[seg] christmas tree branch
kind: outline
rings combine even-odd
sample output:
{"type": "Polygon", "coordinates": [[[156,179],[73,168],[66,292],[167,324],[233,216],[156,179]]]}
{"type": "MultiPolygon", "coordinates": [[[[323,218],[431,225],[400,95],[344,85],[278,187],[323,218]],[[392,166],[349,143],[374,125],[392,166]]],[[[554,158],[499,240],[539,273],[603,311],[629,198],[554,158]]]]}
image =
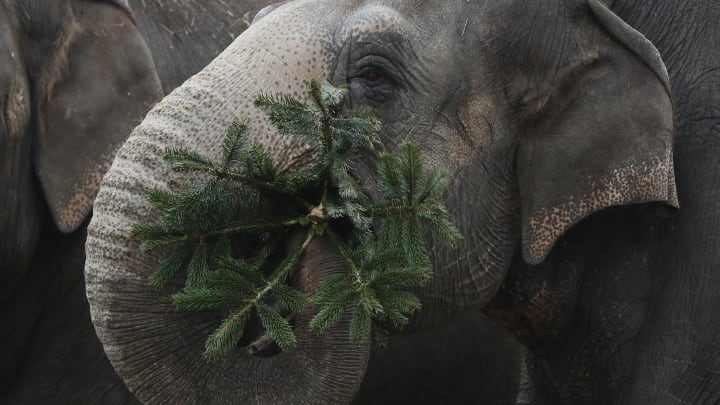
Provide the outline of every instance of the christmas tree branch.
{"type": "Polygon", "coordinates": [[[174,247],[149,278],[152,285],[164,286],[186,269],[185,287],[171,297],[179,309],[197,311],[224,311],[229,314],[207,339],[204,358],[216,359],[234,349],[244,334],[247,319],[255,312],[266,334],[247,348],[252,352],[263,342],[275,341],[282,350],[296,343],[292,327],[284,315],[303,312],[309,300],[315,304],[317,312],[310,322],[309,327],[320,332],[332,326],[346,311],[351,313],[349,336],[354,341],[365,341],[373,334],[378,342],[387,338],[390,329],[401,329],[421,306],[418,298],[406,290],[426,283],[431,274],[431,264],[420,227],[426,228],[441,242],[451,246],[460,238],[459,233],[449,220],[442,198],[448,184],[447,177],[441,170],[423,171],[420,149],[410,144],[401,144],[399,154],[381,153],[377,159],[377,183],[383,197],[373,202],[366,196],[371,195],[350,172],[362,151],[374,153],[380,122],[366,109],[343,111],[345,89],[314,82],[310,84],[310,107],[288,96],[260,95],[254,104],[268,113],[268,118],[280,134],[297,137],[315,148],[318,158],[314,166],[282,174],[276,173],[272,160],[260,145],[249,140],[247,123],[235,122],[230,125],[223,143],[223,159],[220,164],[185,149],[168,149],[164,158],[175,171],[208,173],[212,178],[191,189],[179,192],[152,189],[148,199],[162,214],[159,223],[134,225],[132,235],[141,241],[141,250],[174,247]],[[292,273],[299,265],[310,243],[315,237],[327,239],[346,265],[348,273],[330,277],[311,298],[288,285],[292,273]],[[283,217],[249,221],[236,219],[240,207],[246,212],[259,212],[261,202],[282,200],[283,217]],[[273,257],[290,229],[306,229],[306,236],[278,265],[273,257]],[[244,239],[240,252],[234,251],[230,241],[238,236],[244,239]],[[379,233],[371,226],[379,223],[379,233]]]}

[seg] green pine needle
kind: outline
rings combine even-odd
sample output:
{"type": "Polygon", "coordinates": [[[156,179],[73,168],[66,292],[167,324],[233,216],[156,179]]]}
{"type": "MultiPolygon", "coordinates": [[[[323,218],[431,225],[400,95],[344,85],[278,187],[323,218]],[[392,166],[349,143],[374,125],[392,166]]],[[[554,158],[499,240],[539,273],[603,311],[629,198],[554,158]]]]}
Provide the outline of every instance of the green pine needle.
{"type": "Polygon", "coordinates": [[[245,146],[248,141],[249,126],[246,122],[233,121],[230,125],[223,143],[223,156],[224,168],[227,169],[238,165],[242,163],[245,153],[245,146]]]}
{"type": "Polygon", "coordinates": [[[192,247],[187,245],[180,245],[173,250],[171,254],[164,259],[157,267],[150,277],[150,282],[153,286],[162,287],[171,281],[179,272],[183,264],[190,256],[192,252],[192,247]]]}
{"type": "Polygon", "coordinates": [[[246,299],[241,295],[238,294],[242,291],[229,291],[226,289],[213,289],[201,287],[199,288],[187,288],[181,292],[174,294],[172,297],[174,303],[178,309],[189,311],[212,311],[225,309],[231,307],[238,307],[246,304],[246,299]]]}
{"type": "Polygon", "coordinates": [[[215,331],[206,339],[205,350],[203,357],[208,360],[216,360],[227,354],[234,349],[244,332],[244,328],[248,313],[244,310],[236,311],[229,315],[215,331]]]}
{"type": "Polygon", "coordinates": [[[214,167],[213,163],[194,152],[191,152],[184,149],[170,148],[165,151],[164,158],[173,170],[181,172],[196,171],[204,171],[212,169],[214,167]]]}
{"type": "Polygon", "coordinates": [[[350,327],[350,340],[360,343],[367,342],[370,337],[371,328],[373,315],[369,309],[365,305],[359,304],[356,308],[355,312],[351,320],[350,327]]]}
{"type": "Polygon", "coordinates": [[[278,345],[281,349],[286,349],[295,345],[296,339],[289,322],[272,308],[263,304],[259,304],[257,307],[257,312],[260,319],[268,334],[278,345]]]}
{"type": "Polygon", "coordinates": [[[271,295],[282,309],[295,313],[303,313],[309,302],[303,293],[284,284],[278,284],[272,289],[271,295]]]}
{"type": "Polygon", "coordinates": [[[190,288],[200,288],[205,286],[207,278],[210,274],[210,266],[208,262],[207,247],[204,243],[201,243],[196,246],[189,264],[188,267],[188,273],[186,282],[186,286],[190,288]]]}

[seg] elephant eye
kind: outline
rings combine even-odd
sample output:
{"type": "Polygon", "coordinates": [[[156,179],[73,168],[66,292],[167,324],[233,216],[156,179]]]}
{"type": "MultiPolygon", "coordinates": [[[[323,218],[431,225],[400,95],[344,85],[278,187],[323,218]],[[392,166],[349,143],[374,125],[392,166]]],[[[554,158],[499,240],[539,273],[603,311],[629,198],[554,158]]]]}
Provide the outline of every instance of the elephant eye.
{"type": "Polygon", "coordinates": [[[385,82],[388,76],[382,69],[375,67],[366,67],[359,72],[356,77],[363,81],[366,85],[371,86],[377,86],[385,82]]]}
{"type": "Polygon", "coordinates": [[[363,78],[368,81],[372,82],[376,82],[382,80],[382,75],[379,73],[375,71],[368,71],[363,74],[363,78]]]}
{"type": "Polygon", "coordinates": [[[395,99],[398,92],[400,83],[397,78],[400,77],[397,67],[386,58],[378,55],[369,55],[362,58],[352,65],[348,73],[348,83],[354,96],[376,108],[395,99]]]}
{"type": "Polygon", "coordinates": [[[392,82],[394,77],[397,77],[397,67],[389,60],[383,56],[373,55],[368,55],[361,58],[352,65],[354,65],[349,72],[351,80],[354,78],[358,79],[368,86],[377,86],[388,82],[392,82]]]}

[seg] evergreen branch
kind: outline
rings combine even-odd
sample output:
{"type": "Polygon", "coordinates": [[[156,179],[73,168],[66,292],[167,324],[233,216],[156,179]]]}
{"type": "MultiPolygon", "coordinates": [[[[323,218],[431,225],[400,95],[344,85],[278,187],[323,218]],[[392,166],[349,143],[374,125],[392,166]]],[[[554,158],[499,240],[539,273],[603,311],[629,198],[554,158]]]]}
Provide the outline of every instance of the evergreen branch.
{"type": "Polygon", "coordinates": [[[272,159],[265,151],[262,145],[258,143],[251,142],[247,151],[246,169],[245,170],[248,175],[255,178],[262,179],[278,187],[282,186],[276,181],[277,175],[272,159]]]}
{"type": "Polygon", "coordinates": [[[314,80],[311,84],[311,91],[317,103],[323,106],[339,107],[342,103],[347,93],[347,89],[331,85],[329,82],[325,81],[320,86],[314,80]]]}
{"type": "Polygon", "coordinates": [[[402,174],[400,170],[398,159],[396,156],[388,153],[384,153],[379,156],[377,161],[378,179],[378,183],[386,200],[391,201],[401,201],[404,195],[402,188],[402,174]]]}
{"type": "Polygon", "coordinates": [[[172,300],[178,309],[190,311],[212,311],[243,306],[247,301],[244,297],[236,292],[230,291],[226,289],[219,290],[202,287],[198,288],[187,288],[181,292],[177,293],[172,296],[172,300]]]}
{"type": "Polygon", "coordinates": [[[305,241],[292,252],[289,257],[284,260],[278,268],[269,278],[265,283],[264,287],[256,292],[255,297],[246,301],[246,307],[257,307],[274,288],[285,280],[296,266],[313,238],[315,236],[314,231],[311,230],[307,235],[305,241]]]}
{"type": "Polygon", "coordinates": [[[226,135],[223,142],[223,165],[222,170],[228,170],[230,167],[238,165],[243,159],[244,146],[247,141],[247,136],[249,131],[248,122],[243,122],[233,121],[228,128],[226,135]]]}
{"type": "Polygon", "coordinates": [[[327,119],[331,117],[331,113],[328,109],[328,107],[333,107],[337,105],[332,102],[333,100],[337,100],[337,97],[333,97],[333,95],[340,95],[343,90],[339,90],[338,93],[328,87],[326,89],[327,82],[323,82],[322,87],[317,81],[313,80],[310,83],[310,89],[309,93],[314,105],[321,111],[321,117],[327,119]]]}
{"type": "Polygon", "coordinates": [[[369,284],[375,288],[389,286],[396,288],[411,288],[420,286],[429,280],[431,274],[423,269],[401,268],[391,268],[376,273],[369,284]]]}
{"type": "Polygon", "coordinates": [[[196,296],[184,297],[180,294],[180,299],[187,298],[183,303],[186,307],[193,308],[202,305],[210,306],[217,303],[219,308],[221,302],[231,304],[229,297],[239,299],[234,303],[243,303],[242,307],[238,309],[222,323],[228,327],[218,328],[211,336],[206,343],[206,358],[214,358],[230,351],[229,347],[235,345],[243,335],[243,331],[232,329],[233,325],[239,324],[255,308],[268,334],[280,347],[284,349],[295,344],[295,337],[287,321],[263,302],[267,295],[278,285],[284,281],[297,264],[314,236],[314,232],[310,231],[301,245],[295,249],[271,276],[267,282],[265,287],[258,291],[252,299],[242,299],[236,294],[227,294],[222,290],[214,290],[215,296],[196,296]],[[204,298],[204,303],[194,303],[192,299],[204,298]],[[226,337],[225,334],[232,334],[226,337]]]}
{"type": "Polygon", "coordinates": [[[207,278],[210,273],[210,268],[207,255],[207,246],[204,242],[200,242],[195,247],[192,257],[188,266],[188,273],[186,281],[186,288],[200,288],[205,287],[207,278]]]}
{"type": "Polygon", "coordinates": [[[210,180],[195,187],[177,194],[173,198],[161,197],[162,192],[154,193],[155,197],[161,198],[157,202],[161,205],[162,223],[166,228],[176,230],[182,233],[187,229],[194,229],[205,230],[226,222],[231,218],[242,199],[243,190],[228,184],[214,180],[210,180]]]}
{"type": "Polygon", "coordinates": [[[421,203],[425,203],[430,198],[440,200],[443,194],[447,189],[449,185],[448,176],[444,170],[439,169],[435,169],[428,174],[425,185],[423,188],[424,190],[417,200],[421,203]]]}
{"type": "MultiPolygon", "coordinates": [[[[255,233],[269,231],[275,229],[306,224],[306,216],[296,218],[273,220],[275,221],[241,222],[233,223],[226,227],[221,229],[209,230],[204,232],[189,234],[182,234],[178,231],[167,231],[165,235],[161,235],[157,239],[144,241],[143,246],[145,251],[154,250],[163,247],[184,243],[191,243],[221,237],[226,237],[243,233],[255,233]]],[[[135,237],[145,238],[145,225],[134,225],[139,227],[135,237]]]]}
{"type": "Polygon", "coordinates": [[[403,175],[402,180],[402,185],[407,197],[406,201],[412,204],[417,201],[418,184],[422,175],[422,164],[421,162],[419,148],[413,144],[409,143],[406,143],[401,146],[400,162],[403,175]]]}
{"type": "Polygon", "coordinates": [[[148,201],[156,208],[163,212],[167,210],[172,209],[177,203],[178,195],[170,191],[157,188],[152,188],[148,193],[148,201]]]}
{"type": "Polygon", "coordinates": [[[373,205],[367,208],[366,211],[370,216],[375,216],[383,218],[395,217],[406,218],[410,218],[415,216],[417,212],[417,206],[413,204],[406,204],[400,203],[398,204],[390,203],[382,204],[373,205]]]}
{"type": "Polygon", "coordinates": [[[189,151],[183,148],[167,148],[164,153],[163,159],[170,164],[171,169],[179,172],[202,171],[212,168],[214,168],[214,164],[197,153],[189,151]]]}
{"type": "Polygon", "coordinates": [[[140,246],[140,250],[143,252],[150,252],[159,248],[177,244],[178,243],[177,238],[183,234],[177,231],[169,230],[166,225],[160,224],[133,224],[131,228],[131,235],[132,237],[141,241],[140,246]]]}
{"type": "Polygon", "coordinates": [[[230,352],[237,344],[243,334],[246,320],[251,308],[246,307],[242,309],[234,312],[224,320],[220,326],[207,338],[205,345],[205,351],[202,356],[208,360],[216,360],[230,352]]]}
{"type": "Polygon", "coordinates": [[[327,228],[326,234],[334,247],[341,256],[349,268],[352,279],[352,284],[355,292],[358,296],[361,304],[365,306],[372,313],[382,313],[384,307],[376,298],[366,279],[364,272],[355,262],[350,252],[340,238],[331,228],[327,228]]]}
{"type": "Polygon", "coordinates": [[[385,305],[385,311],[383,315],[383,320],[389,322],[392,327],[399,329],[403,327],[408,323],[410,315],[421,308],[420,300],[413,294],[409,292],[389,289],[378,290],[378,294],[385,305]]]}
{"type": "Polygon", "coordinates": [[[358,304],[355,312],[351,320],[350,327],[350,340],[355,342],[362,343],[367,342],[370,336],[372,321],[372,314],[366,305],[358,304]]]}
{"type": "Polygon", "coordinates": [[[272,290],[271,295],[277,302],[282,309],[288,310],[294,313],[303,313],[308,303],[308,300],[302,292],[294,289],[279,282],[272,290]]]}
{"type": "Polygon", "coordinates": [[[184,244],[175,248],[172,253],[159,264],[151,275],[150,278],[150,284],[157,287],[163,287],[172,280],[181,269],[182,266],[189,257],[192,252],[192,246],[184,244]]]}
{"type": "MultiPolygon", "coordinates": [[[[320,306],[320,309],[310,322],[309,327],[313,330],[320,332],[325,330],[337,322],[351,304],[356,295],[354,288],[343,288],[332,292],[326,291],[327,300],[318,301],[316,298],[316,304],[320,306]]],[[[322,287],[322,289],[327,289],[327,287],[322,287]]]]}
{"type": "Polygon", "coordinates": [[[324,283],[312,299],[319,310],[309,324],[311,329],[322,331],[334,324],[347,310],[351,312],[349,336],[352,341],[365,342],[372,335],[379,344],[387,340],[389,329],[401,329],[421,306],[418,298],[406,290],[422,285],[431,277],[431,264],[420,226],[427,228],[440,241],[453,246],[460,236],[442,202],[449,183],[443,170],[423,171],[419,148],[411,144],[402,144],[398,155],[383,153],[377,159],[377,180],[383,199],[373,204],[368,203],[369,192],[350,172],[363,152],[375,153],[380,123],[369,109],[343,111],[347,89],[313,81],[310,85],[310,106],[285,95],[259,95],[254,102],[257,107],[264,110],[279,133],[300,138],[316,149],[318,158],[312,167],[281,174],[277,173],[272,159],[260,144],[250,141],[248,123],[235,121],[229,125],[222,147],[223,155],[220,164],[183,149],[167,149],[165,159],[175,171],[206,173],[211,178],[190,189],[178,192],[157,189],[149,192],[148,200],[162,214],[159,223],[133,225],[132,233],[144,251],[167,247],[175,247],[150,276],[150,283],[157,286],[167,285],[186,266],[185,288],[172,296],[179,309],[197,311],[230,311],[229,315],[206,341],[205,359],[216,359],[232,350],[242,336],[246,319],[254,310],[267,332],[261,342],[273,340],[284,349],[296,344],[292,326],[282,314],[303,312],[309,302],[304,293],[286,285],[314,236],[326,236],[347,267],[347,274],[332,277],[324,283]],[[252,221],[236,220],[239,207],[255,207],[262,201],[278,198],[292,202],[283,206],[286,217],[252,221]],[[279,265],[271,269],[269,257],[291,228],[307,228],[307,235],[279,265]],[[240,258],[234,258],[229,239],[238,236],[260,243],[254,251],[241,251],[240,258]],[[379,219],[379,233],[373,231],[372,225],[379,219]]]}
{"type": "Polygon", "coordinates": [[[260,179],[247,175],[243,172],[221,169],[223,168],[211,167],[205,167],[199,168],[194,171],[211,174],[218,179],[223,180],[227,180],[250,187],[257,190],[273,192],[290,198],[295,198],[295,196],[276,182],[260,179]]]}
{"type": "Polygon", "coordinates": [[[332,120],[332,131],[333,137],[337,144],[343,145],[345,148],[352,147],[352,149],[372,151],[375,144],[380,142],[376,135],[380,128],[380,123],[377,119],[364,116],[360,116],[340,117],[332,120]]]}
{"type": "Polygon", "coordinates": [[[357,266],[345,244],[341,241],[339,237],[335,232],[335,231],[328,227],[326,230],[326,235],[336,250],[341,256],[347,265],[354,284],[361,287],[365,282],[362,269],[357,266]]]}
{"type": "Polygon", "coordinates": [[[282,349],[286,349],[292,346],[297,342],[289,322],[287,320],[274,310],[265,304],[257,304],[257,312],[263,326],[266,330],[268,334],[278,345],[282,349]]]}
{"type": "Polygon", "coordinates": [[[433,235],[440,241],[446,245],[451,247],[455,247],[457,243],[462,237],[459,231],[449,219],[449,215],[443,204],[439,203],[434,203],[432,204],[424,204],[421,210],[418,211],[418,217],[428,223],[428,227],[433,235]]]}
{"type": "Polygon", "coordinates": [[[386,347],[388,343],[390,335],[389,331],[386,328],[376,325],[376,323],[373,323],[372,334],[374,343],[380,347],[386,347]]]}
{"type": "Polygon", "coordinates": [[[280,265],[271,275],[265,288],[258,292],[257,301],[274,288],[278,284],[285,281],[287,278],[295,268],[304,254],[309,244],[315,236],[315,231],[311,228],[307,234],[306,238],[303,243],[294,250],[280,265]]]}
{"type": "Polygon", "coordinates": [[[254,293],[256,287],[264,283],[264,279],[260,273],[259,269],[248,266],[243,262],[229,257],[223,258],[217,260],[218,268],[209,275],[208,286],[212,288],[240,292],[248,294],[254,293]]]}
{"type": "MultiPolygon", "coordinates": [[[[297,193],[312,188],[318,184],[322,175],[321,171],[315,167],[302,169],[295,173],[285,174],[278,175],[275,180],[277,187],[292,193],[297,193]]],[[[303,200],[302,205],[309,209],[312,208],[312,204],[308,203],[303,200]]]]}
{"type": "Polygon", "coordinates": [[[321,305],[328,304],[334,301],[341,301],[340,296],[346,291],[352,289],[352,280],[344,274],[333,276],[326,280],[313,298],[313,300],[316,304],[321,305]]]}
{"type": "Polygon", "coordinates": [[[254,101],[254,105],[266,111],[269,120],[281,135],[288,135],[297,136],[305,140],[318,149],[323,150],[323,143],[320,137],[320,129],[319,124],[322,119],[320,115],[312,111],[308,111],[307,107],[299,101],[287,96],[258,95],[254,101]]]}

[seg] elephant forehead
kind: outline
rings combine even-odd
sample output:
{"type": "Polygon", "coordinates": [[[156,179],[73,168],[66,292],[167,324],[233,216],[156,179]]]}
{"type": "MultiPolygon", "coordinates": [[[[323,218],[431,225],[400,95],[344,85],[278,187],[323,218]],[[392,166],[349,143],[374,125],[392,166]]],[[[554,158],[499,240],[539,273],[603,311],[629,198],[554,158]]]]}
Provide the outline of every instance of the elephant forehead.
{"type": "Polygon", "coordinates": [[[338,27],[338,38],[341,42],[349,39],[349,38],[364,34],[392,31],[400,33],[404,33],[409,26],[408,22],[396,9],[383,5],[372,4],[354,9],[342,22],[338,27]]]}
{"type": "Polygon", "coordinates": [[[335,53],[331,51],[333,40],[332,31],[319,23],[329,16],[308,15],[306,8],[299,10],[291,3],[276,10],[260,20],[241,35],[207,67],[174,91],[153,109],[141,126],[150,131],[139,130],[135,133],[141,137],[144,132],[155,133],[154,128],[162,127],[170,147],[184,147],[215,158],[220,158],[222,140],[230,122],[237,120],[248,120],[251,126],[250,136],[265,146],[281,170],[307,154],[307,147],[292,137],[281,136],[271,128],[264,113],[252,104],[258,94],[281,94],[307,100],[308,85],[311,80],[322,80],[326,78],[335,53]]]}

